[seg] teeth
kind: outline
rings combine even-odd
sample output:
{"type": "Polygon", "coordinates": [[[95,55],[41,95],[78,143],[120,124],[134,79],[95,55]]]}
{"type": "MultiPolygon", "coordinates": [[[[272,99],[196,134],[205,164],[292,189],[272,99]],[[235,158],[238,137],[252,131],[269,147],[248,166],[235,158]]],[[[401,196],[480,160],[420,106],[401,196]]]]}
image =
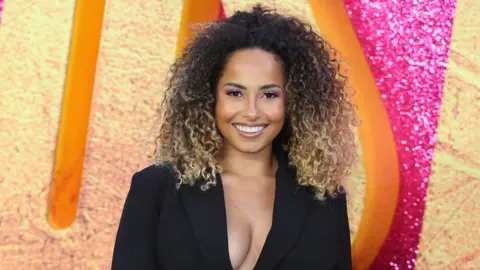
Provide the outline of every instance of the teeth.
{"type": "Polygon", "coordinates": [[[235,125],[235,127],[244,132],[246,132],[253,133],[258,132],[264,129],[264,126],[260,126],[252,127],[245,126],[235,125]]]}

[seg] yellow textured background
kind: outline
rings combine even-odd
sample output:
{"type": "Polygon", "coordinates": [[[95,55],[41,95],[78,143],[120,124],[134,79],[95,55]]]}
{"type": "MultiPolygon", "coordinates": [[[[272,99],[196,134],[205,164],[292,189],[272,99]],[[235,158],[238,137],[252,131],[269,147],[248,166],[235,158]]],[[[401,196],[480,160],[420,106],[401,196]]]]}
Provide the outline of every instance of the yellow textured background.
{"type": "Polygon", "coordinates": [[[454,21],[450,55],[448,65],[438,129],[437,142],[435,149],[428,193],[422,234],[418,259],[418,269],[480,269],[480,150],[480,16],[480,1],[474,0],[459,0],[457,3],[456,16],[454,21]]]}
{"type": "MultiPolygon", "coordinates": [[[[133,172],[147,166],[147,156],[153,149],[155,112],[163,89],[166,72],[173,59],[182,6],[182,0],[156,1],[107,0],[107,4],[94,93],[82,188],[76,222],[67,230],[53,230],[46,221],[47,200],[51,179],[73,17],[74,0],[7,0],[0,31],[0,269],[108,269],[118,222],[133,172]]],[[[480,4],[473,0],[460,0],[455,23],[453,40],[439,130],[439,142],[437,146],[419,258],[419,269],[456,269],[460,267],[480,265],[479,250],[473,248],[478,241],[480,221],[474,216],[478,211],[478,184],[480,177],[480,146],[474,139],[476,127],[480,124],[478,103],[480,86],[476,78],[480,68],[478,46],[480,21],[474,17],[480,10],[480,4]]],[[[365,180],[361,165],[349,185],[349,213],[353,235],[357,230],[363,205],[365,180]]],[[[260,1],[280,11],[299,16],[314,24],[313,14],[305,0],[277,1],[260,1]]],[[[227,17],[236,9],[246,8],[258,1],[223,0],[227,17]]]]}

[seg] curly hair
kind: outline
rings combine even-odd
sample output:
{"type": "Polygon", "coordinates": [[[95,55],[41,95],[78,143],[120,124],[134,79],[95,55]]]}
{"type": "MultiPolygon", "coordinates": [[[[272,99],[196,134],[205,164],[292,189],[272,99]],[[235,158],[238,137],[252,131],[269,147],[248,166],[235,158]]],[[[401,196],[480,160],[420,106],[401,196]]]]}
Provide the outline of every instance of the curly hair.
{"type": "Polygon", "coordinates": [[[222,21],[208,23],[201,26],[177,60],[170,66],[170,75],[161,108],[161,128],[157,138],[154,163],[158,165],[170,164],[178,177],[177,188],[184,184],[194,184],[199,178],[204,181],[200,187],[205,191],[216,184],[216,174],[223,171],[216,158],[223,146],[222,137],[216,126],[214,114],[216,86],[226,61],[233,52],[241,49],[258,48],[278,56],[283,62],[284,75],[286,79],[286,115],[285,124],[280,134],[283,147],[288,153],[288,162],[295,170],[299,185],[313,188],[317,199],[322,200],[329,196],[334,197],[341,188],[341,183],[349,174],[356,160],[356,146],[352,127],[356,123],[355,112],[356,106],[351,103],[347,88],[347,78],[340,70],[340,61],[335,58],[338,54],[311,26],[297,18],[281,15],[257,4],[250,12],[238,11],[232,16],[222,21]]]}

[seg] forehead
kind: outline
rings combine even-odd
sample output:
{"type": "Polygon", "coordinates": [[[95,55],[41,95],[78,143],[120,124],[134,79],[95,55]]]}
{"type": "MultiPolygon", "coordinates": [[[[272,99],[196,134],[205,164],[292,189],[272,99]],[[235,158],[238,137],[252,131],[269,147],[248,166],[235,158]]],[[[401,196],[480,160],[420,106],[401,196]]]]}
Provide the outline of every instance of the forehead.
{"type": "Polygon", "coordinates": [[[250,81],[270,83],[274,82],[281,83],[284,81],[282,69],[282,62],[278,57],[271,53],[258,49],[244,49],[233,52],[228,59],[223,70],[222,79],[230,79],[250,81]]]}

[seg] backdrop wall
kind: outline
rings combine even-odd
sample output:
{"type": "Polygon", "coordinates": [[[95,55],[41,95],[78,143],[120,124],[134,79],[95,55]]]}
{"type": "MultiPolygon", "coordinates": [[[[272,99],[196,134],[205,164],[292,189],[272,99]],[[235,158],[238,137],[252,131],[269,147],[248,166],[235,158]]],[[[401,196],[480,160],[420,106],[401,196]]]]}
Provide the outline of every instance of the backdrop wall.
{"type": "MultiPolygon", "coordinates": [[[[45,1],[5,0],[0,25],[0,204],[0,269],[109,269],[115,235],[124,200],[134,172],[148,165],[148,154],[152,153],[156,127],[156,114],[169,64],[174,60],[184,1],[177,0],[161,1],[107,1],[95,77],[80,196],[75,222],[66,229],[54,229],[48,223],[47,212],[64,91],[75,6],[75,0],[45,1]]],[[[371,269],[477,269],[480,265],[480,220],[475,213],[479,213],[480,147],[479,141],[480,109],[480,43],[480,2],[473,0],[447,0],[413,1],[345,0],[345,5],[384,103],[395,140],[399,169],[399,189],[395,215],[387,237],[371,264],[371,269]]],[[[365,208],[368,175],[365,171],[364,162],[360,162],[348,186],[352,243],[357,239],[365,208]]],[[[268,6],[301,18],[317,27],[319,14],[310,0],[260,1],[268,6]]],[[[246,9],[258,1],[222,0],[226,17],[238,9],[246,9]]],[[[362,257],[356,257],[357,268],[361,270],[362,257]]],[[[359,147],[364,159],[370,150],[359,147]]]]}

